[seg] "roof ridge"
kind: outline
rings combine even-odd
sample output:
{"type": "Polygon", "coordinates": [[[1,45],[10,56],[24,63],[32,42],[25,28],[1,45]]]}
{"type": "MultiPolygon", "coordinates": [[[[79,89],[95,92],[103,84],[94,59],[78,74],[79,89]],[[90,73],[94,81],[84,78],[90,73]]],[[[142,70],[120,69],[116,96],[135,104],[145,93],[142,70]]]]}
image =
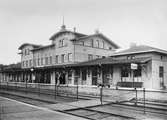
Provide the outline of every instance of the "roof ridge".
{"type": "Polygon", "coordinates": [[[75,31],[67,30],[68,29],[61,31],[57,32],[51,36],[49,40],[53,40],[57,35],[65,32],[70,32],[76,35],[79,34],[77,35],[86,36],[88,35],[81,33],[75,31]]]}

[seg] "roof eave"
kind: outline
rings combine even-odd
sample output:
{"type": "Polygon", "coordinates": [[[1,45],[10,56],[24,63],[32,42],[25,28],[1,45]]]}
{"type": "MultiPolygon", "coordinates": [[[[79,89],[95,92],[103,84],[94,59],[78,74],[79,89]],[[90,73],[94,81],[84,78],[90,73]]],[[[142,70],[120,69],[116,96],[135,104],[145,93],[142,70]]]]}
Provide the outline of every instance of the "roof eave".
{"type": "Polygon", "coordinates": [[[117,54],[117,53],[110,56],[120,56],[129,55],[136,54],[149,53],[159,53],[167,55],[167,53],[165,52],[157,51],[152,50],[148,51],[144,51],[132,52],[126,53],[122,53],[118,54],[120,53],[117,54]]]}

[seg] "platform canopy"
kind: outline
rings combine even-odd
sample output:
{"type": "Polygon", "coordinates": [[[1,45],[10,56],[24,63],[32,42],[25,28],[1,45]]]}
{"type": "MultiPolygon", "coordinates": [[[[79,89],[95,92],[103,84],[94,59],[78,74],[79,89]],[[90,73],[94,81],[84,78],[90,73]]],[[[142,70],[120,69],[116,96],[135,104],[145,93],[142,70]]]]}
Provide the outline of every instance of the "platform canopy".
{"type": "Polygon", "coordinates": [[[75,66],[79,66],[77,67],[82,66],[91,66],[102,65],[113,64],[111,65],[126,64],[132,64],[130,63],[140,64],[145,63],[151,60],[151,58],[149,57],[143,57],[131,59],[123,59],[117,58],[107,57],[109,58],[104,58],[92,60],[91,61],[83,62],[76,64],[70,65],[74,67],[75,66]]]}

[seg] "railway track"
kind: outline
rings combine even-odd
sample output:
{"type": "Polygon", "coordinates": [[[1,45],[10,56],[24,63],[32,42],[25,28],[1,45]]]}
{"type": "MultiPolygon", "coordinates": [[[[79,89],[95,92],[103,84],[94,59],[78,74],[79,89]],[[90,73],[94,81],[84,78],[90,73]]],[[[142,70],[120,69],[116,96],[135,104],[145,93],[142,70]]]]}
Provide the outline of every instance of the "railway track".
{"type": "Polygon", "coordinates": [[[80,108],[76,109],[63,111],[60,112],[62,112],[73,115],[81,117],[92,120],[100,120],[104,119],[119,120],[134,120],[135,118],[123,115],[113,113],[100,111],[87,108],[80,108]]]}
{"type": "Polygon", "coordinates": [[[161,103],[149,102],[147,101],[145,105],[145,107],[144,106],[142,101],[138,101],[137,104],[133,101],[129,101],[127,102],[123,102],[118,104],[114,104],[113,106],[115,105],[116,107],[120,105],[120,107],[130,107],[128,108],[133,110],[140,111],[144,111],[145,108],[145,110],[145,112],[150,113],[154,113],[167,115],[167,104],[161,103]]]}

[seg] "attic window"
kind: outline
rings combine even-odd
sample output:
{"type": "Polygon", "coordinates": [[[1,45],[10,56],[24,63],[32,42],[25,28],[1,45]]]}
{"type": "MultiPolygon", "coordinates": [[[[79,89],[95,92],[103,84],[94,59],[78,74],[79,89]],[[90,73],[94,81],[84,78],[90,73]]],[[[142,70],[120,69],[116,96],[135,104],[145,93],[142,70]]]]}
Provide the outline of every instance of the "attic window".
{"type": "Polygon", "coordinates": [[[59,40],[59,47],[63,47],[64,45],[64,39],[60,39],[62,40],[59,40]]]}
{"type": "Polygon", "coordinates": [[[96,40],[96,47],[99,48],[99,40],[96,40]]]}

